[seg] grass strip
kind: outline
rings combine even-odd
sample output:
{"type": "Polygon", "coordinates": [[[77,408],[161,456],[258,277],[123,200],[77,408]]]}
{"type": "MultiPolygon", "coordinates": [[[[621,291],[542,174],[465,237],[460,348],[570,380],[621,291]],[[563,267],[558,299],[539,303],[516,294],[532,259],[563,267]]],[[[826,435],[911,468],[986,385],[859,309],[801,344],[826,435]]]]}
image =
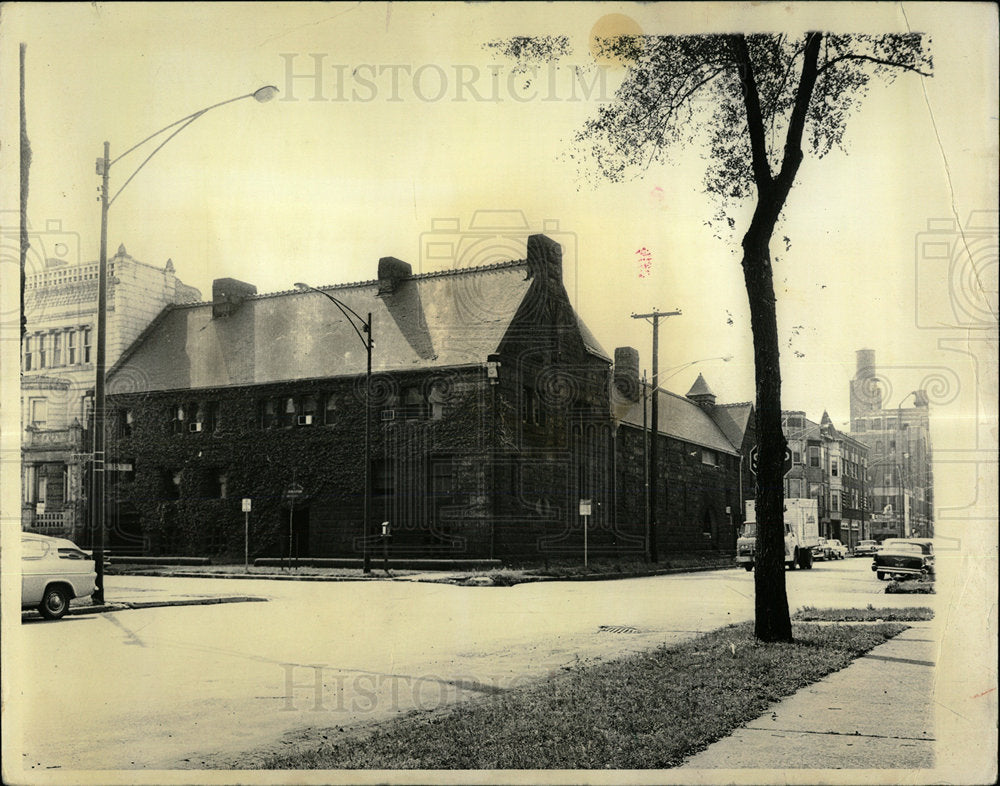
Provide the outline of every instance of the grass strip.
{"type": "Polygon", "coordinates": [[[597,665],[581,667],[532,685],[469,701],[439,712],[412,712],[369,730],[339,734],[334,728],[323,731],[330,739],[316,747],[265,759],[256,766],[262,769],[631,769],[671,767],[763,713],[769,705],[847,664],[907,628],[897,623],[856,626],[795,624],[793,644],[766,644],[755,641],[750,623],[730,626],[679,644],[597,665]]]}
{"type": "Polygon", "coordinates": [[[795,621],[811,622],[820,621],[847,622],[874,622],[927,621],[934,618],[934,612],[929,608],[925,607],[903,608],[876,608],[869,604],[866,609],[850,608],[844,608],[822,609],[806,606],[795,613],[791,618],[795,621]]]}

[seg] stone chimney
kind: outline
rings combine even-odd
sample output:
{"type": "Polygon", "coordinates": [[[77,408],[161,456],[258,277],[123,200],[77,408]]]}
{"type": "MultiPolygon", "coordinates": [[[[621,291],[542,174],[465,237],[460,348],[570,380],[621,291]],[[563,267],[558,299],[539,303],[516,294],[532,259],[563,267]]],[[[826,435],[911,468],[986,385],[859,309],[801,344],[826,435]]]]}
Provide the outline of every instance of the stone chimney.
{"type": "Polygon", "coordinates": [[[412,273],[411,265],[394,257],[389,256],[378,259],[378,287],[377,296],[381,297],[394,293],[399,283],[411,277],[412,273]]]}
{"type": "Polygon", "coordinates": [[[686,395],[688,399],[694,402],[707,412],[709,412],[715,407],[716,399],[715,395],[708,386],[702,374],[700,372],[692,387],[686,395]]]}
{"type": "Polygon", "coordinates": [[[614,382],[613,397],[623,402],[635,403],[639,400],[640,394],[639,367],[639,353],[635,348],[625,346],[616,348],[614,352],[614,382]]]}
{"type": "Polygon", "coordinates": [[[542,234],[529,235],[527,246],[527,259],[529,271],[529,277],[538,277],[544,279],[549,279],[549,283],[562,283],[562,250],[561,245],[542,234]]]}
{"type": "Polygon", "coordinates": [[[212,295],[212,313],[213,319],[230,316],[238,310],[243,301],[257,293],[257,289],[254,285],[231,278],[222,278],[213,280],[212,295]]]}

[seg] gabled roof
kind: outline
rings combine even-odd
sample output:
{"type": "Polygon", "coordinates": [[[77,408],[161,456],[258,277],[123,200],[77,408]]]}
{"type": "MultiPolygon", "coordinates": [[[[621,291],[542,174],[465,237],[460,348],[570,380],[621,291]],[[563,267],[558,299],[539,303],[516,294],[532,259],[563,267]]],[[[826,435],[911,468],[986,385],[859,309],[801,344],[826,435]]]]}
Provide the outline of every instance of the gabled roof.
{"type": "MultiPolygon", "coordinates": [[[[172,306],[164,311],[123,355],[109,374],[108,393],[245,386],[292,380],[364,375],[367,356],[364,342],[336,305],[316,291],[296,291],[247,296],[230,315],[213,317],[212,302],[172,306]]],[[[373,373],[423,370],[482,363],[498,349],[533,284],[530,259],[403,277],[381,292],[379,280],[319,288],[364,317],[372,313],[373,373]]],[[[576,322],[586,351],[610,362],[605,351],[577,315],[576,322]]]]}
{"type": "Polygon", "coordinates": [[[711,412],[711,417],[723,432],[736,449],[742,448],[744,437],[749,427],[750,418],[753,412],[753,404],[749,402],[741,402],[732,404],[716,405],[711,412]]]}
{"type": "MultiPolygon", "coordinates": [[[[734,446],[720,427],[700,406],[686,398],[660,389],[659,396],[658,429],[660,433],[682,441],[706,447],[735,456],[739,446],[734,446]]],[[[643,427],[643,400],[641,394],[639,401],[629,407],[621,419],[623,423],[639,428],[643,427]]],[[[646,426],[651,428],[651,396],[647,396],[646,409],[646,426]]]]}

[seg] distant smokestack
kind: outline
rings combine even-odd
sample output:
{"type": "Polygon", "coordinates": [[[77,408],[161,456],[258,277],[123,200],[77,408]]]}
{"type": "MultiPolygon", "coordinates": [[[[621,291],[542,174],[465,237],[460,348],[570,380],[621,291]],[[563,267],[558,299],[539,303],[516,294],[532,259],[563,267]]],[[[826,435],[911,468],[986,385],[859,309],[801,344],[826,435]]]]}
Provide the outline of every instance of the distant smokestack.
{"type": "Polygon", "coordinates": [[[869,378],[875,376],[875,351],[871,349],[862,349],[856,351],[857,367],[855,379],[869,378]]]}

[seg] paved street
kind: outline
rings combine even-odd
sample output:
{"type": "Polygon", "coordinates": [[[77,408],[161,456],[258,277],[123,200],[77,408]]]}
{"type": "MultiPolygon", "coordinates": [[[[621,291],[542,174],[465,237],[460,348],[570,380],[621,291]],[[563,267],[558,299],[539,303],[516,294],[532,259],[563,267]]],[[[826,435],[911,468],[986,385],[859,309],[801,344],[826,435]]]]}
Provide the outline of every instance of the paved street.
{"type": "MultiPolygon", "coordinates": [[[[172,594],[263,596],[270,602],[143,609],[67,618],[57,623],[27,622],[21,626],[25,671],[21,678],[25,768],[112,769],[200,767],[205,762],[239,764],[238,753],[276,743],[283,734],[301,729],[377,721],[415,707],[427,709],[535,679],[574,663],[640,650],[753,617],[753,575],[740,569],[616,581],[538,583],[506,588],[461,587],[400,581],[329,583],[112,576],[107,579],[107,597],[172,594]]],[[[934,605],[934,596],[887,596],[869,569],[870,560],[861,558],[818,564],[814,570],[787,573],[790,606],[934,605]]]]}

